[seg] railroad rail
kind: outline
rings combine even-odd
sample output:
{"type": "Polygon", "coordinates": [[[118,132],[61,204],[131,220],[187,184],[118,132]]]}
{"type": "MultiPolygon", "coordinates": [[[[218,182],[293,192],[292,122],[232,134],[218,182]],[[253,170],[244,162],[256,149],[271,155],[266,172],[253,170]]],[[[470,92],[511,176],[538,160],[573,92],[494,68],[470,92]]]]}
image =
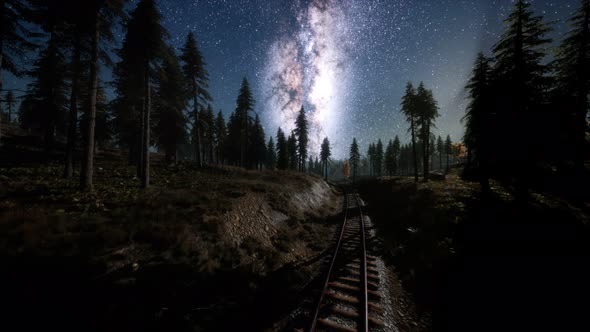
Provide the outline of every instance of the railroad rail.
{"type": "Polygon", "coordinates": [[[383,327],[383,323],[372,315],[384,311],[376,302],[382,297],[378,290],[379,277],[375,257],[367,256],[365,222],[360,197],[354,193],[346,193],[345,201],[344,221],[338,234],[334,251],[330,261],[322,291],[319,296],[312,321],[309,328],[309,332],[322,331],[368,332],[371,327],[383,327]]]}

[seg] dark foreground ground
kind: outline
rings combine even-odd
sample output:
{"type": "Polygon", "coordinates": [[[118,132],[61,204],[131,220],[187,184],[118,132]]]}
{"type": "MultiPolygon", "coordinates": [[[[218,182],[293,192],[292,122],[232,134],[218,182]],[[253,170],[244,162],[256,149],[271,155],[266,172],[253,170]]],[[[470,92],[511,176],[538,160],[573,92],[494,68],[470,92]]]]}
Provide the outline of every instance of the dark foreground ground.
{"type": "Polygon", "coordinates": [[[404,287],[411,291],[422,314],[432,314],[433,331],[531,331],[536,330],[587,331],[590,326],[588,319],[590,279],[590,246],[589,201],[583,200],[573,203],[545,193],[535,192],[527,203],[517,203],[510,191],[498,183],[494,183],[492,197],[481,199],[476,183],[462,181],[457,175],[448,175],[446,181],[415,184],[409,179],[398,178],[364,181],[358,188],[369,204],[368,209],[384,241],[383,252],[402,280],[404,287]]]}
{"type": "Polygon", "coordinates": [[[97,158],[94,192],[79,191],[77,173],[73,179],[62,179],[61,152],[37,149],[39,137],[6,137],[0,151],[0,308],[0,331],[262,331],[291,309],[301,287],[310,279],[313,264],[299,266],[299,262],[322,253],[326,245],[322,239],[330,237],[335,223],[329,216],[340,212],[340,202],[329,205],[337,193],[328,190],[327,203],[311,211],[294,204],[291,198],[294,193],[303,193],[298,202],[303,205],[318,198],[304,195],[323,181],[318,178],[297,173],[248,171],[236,168],[212,166],[200,169],[190,162],[171,165],[162,164],[160,155],[153,155],[152,186],[148,191],[141,190],[133,167],[127,166],[124,154],[117,150],[102,150],[97,158]],[[269,223],[260,227],[237,227],[264,218],[269,223]],[[268,213],[279,214],[274,220],[268,213]]]}

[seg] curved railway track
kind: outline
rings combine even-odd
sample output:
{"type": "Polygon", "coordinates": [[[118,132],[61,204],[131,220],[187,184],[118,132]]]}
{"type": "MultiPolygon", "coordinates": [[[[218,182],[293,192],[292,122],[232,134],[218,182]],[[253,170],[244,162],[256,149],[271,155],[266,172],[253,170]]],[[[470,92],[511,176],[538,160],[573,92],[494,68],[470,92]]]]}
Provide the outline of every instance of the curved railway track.
{"type": "Polygon", "coordinates": [[[344,218],[326,276],[322,291],[319,296],[309,331],[339,331],[354,332],[361,331],[366,332],[374,328],[382,327],[383,323],[374,316],[384,310],[377,303],[382,296],[378,291],[379,283],[379,275],[375,263],[376,257],[367,256],[365,219],[362,210],[362,204],[358,194],[348,193],[345,198],[345,207],[344,218]]]}

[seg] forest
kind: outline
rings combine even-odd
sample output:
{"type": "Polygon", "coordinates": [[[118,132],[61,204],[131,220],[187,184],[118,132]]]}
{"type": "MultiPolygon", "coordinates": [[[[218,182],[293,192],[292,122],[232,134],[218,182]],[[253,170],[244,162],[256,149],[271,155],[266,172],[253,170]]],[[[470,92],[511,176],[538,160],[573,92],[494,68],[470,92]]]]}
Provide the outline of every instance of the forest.
{"type": "MultiPolygon", "coordinates": [[[[366,305],[351,312],[335,311],[350,320],[343,330],[384,331],[474,330],[484,322],[489,329],[504,330],[512,318],[517,331],[542,325],[577,330],[586,314],[573,303],[586,297],[590,245],[590,118],[588,114],[590,87],[590,0],[582,0],[567,21],[568,32],[553,40],[554,23],[543,17],[531,1],[513,0],[493,48],[478,50],[464,88],[466,108],[461,110],[462,137],[438,128],[447,111],[437,98],[438,86],[418,80],[397,82],[406,86],[396,105],[386,105],[390,116],[402,118],[400,126],[372,134],[358,132],[344,138],[317,134],[313,106],[300,102],[290,122],[268,131],[251,76],[240,74],[239,90],[230,92],[235,109],[222,111],[213,97],[209,69],[198,30],[175,36],[165,27],[161,1],[151,0],[0,0],[0,258],[7,271],[0,277],[0,288],[13,305],[7,315],[25,330],[59,326],[64,330],[113,331],[234,331],[315,331],[316,321],[339,330],[326,320],[325,294],[339,301],[366,305]],[[366,273],[354,271],[336,281],[330,279],[342,241],[345,250],[362,246],[362,256],[343,259],[346,266],[366,273]],[[336,155],[334,142],[346,141],[345,156],[336,155]],[[358,224],[360,235],[351,236],[349,226],[358,224]],[[362,287],[365,299],[348,296],[362,287]]],[[[333,1],[310,1],[325,13],[333,1]]]]}

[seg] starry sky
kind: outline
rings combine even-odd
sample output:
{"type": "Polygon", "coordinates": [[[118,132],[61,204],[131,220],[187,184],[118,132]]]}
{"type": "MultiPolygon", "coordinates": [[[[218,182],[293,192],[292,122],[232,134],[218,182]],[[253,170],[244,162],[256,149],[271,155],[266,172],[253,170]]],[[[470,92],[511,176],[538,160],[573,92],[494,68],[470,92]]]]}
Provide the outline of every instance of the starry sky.
{"type": "MultiPolygon", "coordinates": [[[[400,100],[407,82],[424,82],[427,88],[432,89],[440,107],[440,114],[434,134],[449,135],[458,141],[464,133],[460,122],[466,104],[464,87],[476,55],[480,50],[488,53],[502,31],[503,22],[512,8],[512,0],[159,0],[164,25],[170,33],[169,43],[180,49],[189,31],[193,31],[205,58],[210,76],[210,90],[215,110],[222,110],[227,117],[235,108],[235,102],[242,78],[249,78],[256,101],[255,109],[262,119],[267,135],[275,135],[278,125],[287,131],[292,130],[295,113],[304,105],[312,125],[312,155],[318,152],[320,140],[327,136],[331,140],[334,158],[345,158],[353,136],[358,138],[363,153],[370,142],[380,138],[386,141],[398,134],[403,143],[408,141],[407,125],[400,114],[400,100]]],[[[578,0],[533,0],[533,9],[554,24],[553,38],[559,40],[567,28],[565,21],[578,6],[578,0]]],[[[7,84],[20,85],[23,81],[8,77],[7,84]]],[[[110,78],[109,70],[103,70],[104,79],[110,78]]]]}

